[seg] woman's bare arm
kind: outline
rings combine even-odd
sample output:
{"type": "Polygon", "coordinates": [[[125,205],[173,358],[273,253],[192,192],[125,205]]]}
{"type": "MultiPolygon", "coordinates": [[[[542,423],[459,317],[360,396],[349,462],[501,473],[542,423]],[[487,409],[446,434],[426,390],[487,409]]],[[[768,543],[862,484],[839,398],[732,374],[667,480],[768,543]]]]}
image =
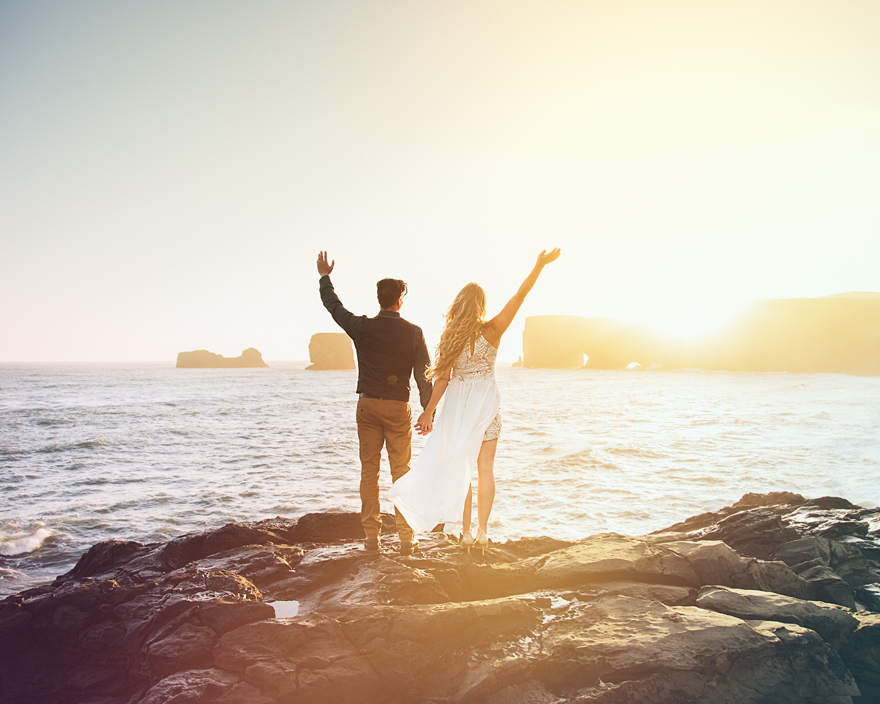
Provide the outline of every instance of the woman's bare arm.
{"type": "Polygon", "coordinates": [[[544,267],[558,258],[561,252],[558,247],[548,252],[544,249],[538,256],[535,266],[514,295],[497,315],[490,320],[483,334],[488,342],[497,349],[500,343],[501,338],[509,327],[530,290],[532,289],[544,267]]]}
{"type": "Polygon", "coordinates": [[[451,378],[452,368],[450,367],[439,379],[435,380],[430,401],[423,412],[419,417],[415,425],[416,431],[421,435],[426,435],[433,430],[433,422],[436,409],[445,392],[451,378]]]}

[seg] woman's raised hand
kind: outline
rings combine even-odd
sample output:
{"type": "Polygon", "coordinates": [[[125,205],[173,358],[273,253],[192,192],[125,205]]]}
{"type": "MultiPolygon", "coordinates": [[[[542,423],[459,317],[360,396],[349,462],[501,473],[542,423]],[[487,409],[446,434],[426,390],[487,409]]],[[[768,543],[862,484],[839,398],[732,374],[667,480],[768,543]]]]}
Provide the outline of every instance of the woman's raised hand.
{"type": "Polygon", "coordinates": [[[560,248],[556,247],[548,253],[545,249],[538,255],[537,261],[537,265],[542,267],[556,260],[560,256],[561,252],[560,248]]]}

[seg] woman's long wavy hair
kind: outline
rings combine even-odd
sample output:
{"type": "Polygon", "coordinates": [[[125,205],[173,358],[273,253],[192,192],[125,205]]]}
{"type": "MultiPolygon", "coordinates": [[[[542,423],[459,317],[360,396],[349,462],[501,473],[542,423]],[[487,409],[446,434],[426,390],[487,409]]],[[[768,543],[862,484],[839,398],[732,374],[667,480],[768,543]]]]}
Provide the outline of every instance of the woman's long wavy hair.
{"type": "Polygon", "coordinates": [[[468,283],[456,296],[446,315],[446,324],[436,351],[434,363],[427,371],[428,378],[433,381],[438,379],[451,368],[466,346],[473,344],[486,325],[486,296],[484,291],[477,283],[468,283]]]}

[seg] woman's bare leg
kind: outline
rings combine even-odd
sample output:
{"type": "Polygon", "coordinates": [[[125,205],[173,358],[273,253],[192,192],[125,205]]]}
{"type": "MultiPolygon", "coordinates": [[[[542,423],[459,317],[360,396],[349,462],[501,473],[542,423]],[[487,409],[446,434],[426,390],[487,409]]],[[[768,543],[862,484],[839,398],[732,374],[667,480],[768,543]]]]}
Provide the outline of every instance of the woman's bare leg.
{"type": "Polygon", "coordinates": [[[468,533],[470,529],[472,514],[472,503],[473,497],[472,486],[469,485],[463,513],[462,530],[464,534],[468,533]]]}
{"type": "Polygon", "coordinates": [[[489,518],[494,501],[495,494],[494,463],[498,439],[482,442],[477,462],[478,466],[478,532],[487,533],[487,527],[489,518]]]}

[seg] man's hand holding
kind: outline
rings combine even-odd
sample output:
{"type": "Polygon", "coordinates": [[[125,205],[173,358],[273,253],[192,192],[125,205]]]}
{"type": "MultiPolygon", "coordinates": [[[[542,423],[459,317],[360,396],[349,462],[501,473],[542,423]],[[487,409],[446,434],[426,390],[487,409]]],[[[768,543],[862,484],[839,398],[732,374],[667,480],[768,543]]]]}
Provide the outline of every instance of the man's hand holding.
{"type": "Polygon", "coordinates": [[[433,430],[434,412],[424,411],[419,417],[415,425],[416,432],[421,435],[427,435],[433,430]]]}
{"type": "Polygon", "coordinates": [[[335,260],[334,260],[328,264],[328,256],[326,251],[319,252],[317,262],[317,269],[320,276],[328,275],[332,272],[335,265],[335,260]]]}

